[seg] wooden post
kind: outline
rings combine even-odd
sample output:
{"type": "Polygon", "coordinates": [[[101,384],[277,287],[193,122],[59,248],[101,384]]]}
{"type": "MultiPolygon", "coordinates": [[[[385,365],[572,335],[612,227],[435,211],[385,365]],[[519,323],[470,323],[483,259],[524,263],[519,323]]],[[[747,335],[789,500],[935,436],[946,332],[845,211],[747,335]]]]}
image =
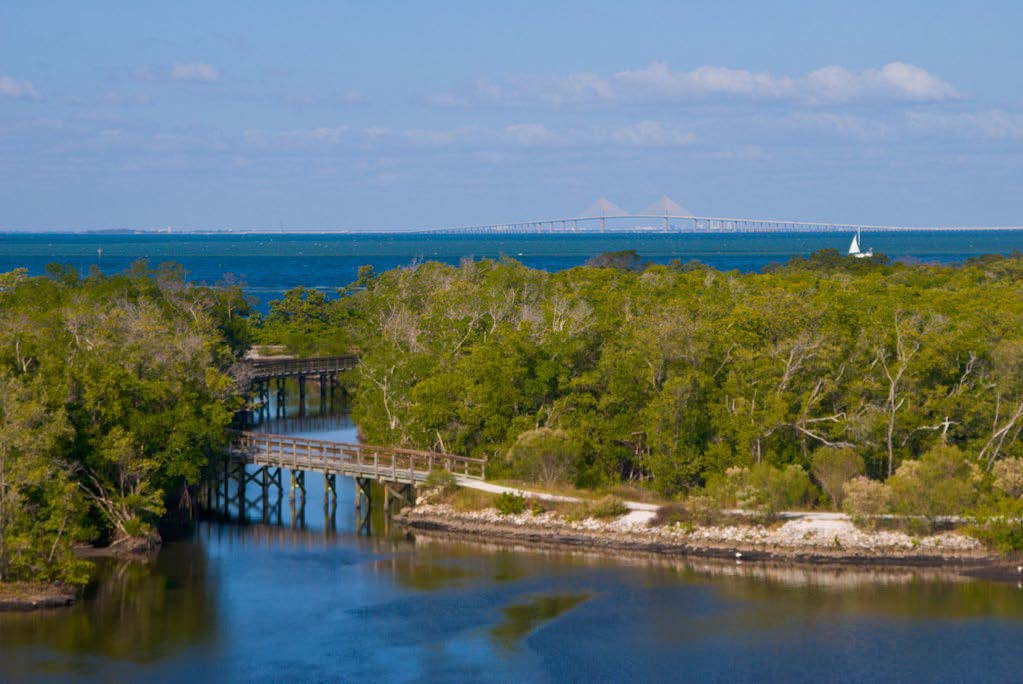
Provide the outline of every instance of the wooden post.
{"type": "Polygon", "coordinates": [[[261,504],[262,520],[264,524],[268,524],[269,520],[269,466],[264,465],[261,470],[261,504]]]}
{"type": "Polygon", "coordinates": [[[371,478],[359,477],[356,480],[357,487],[359,488],[361,495],[365,502],[365,506],[368,510],[372,505],[372,492],[371,488],[372,482],[371,478]]]}
{"type": "Polygon", "coordinates": [[[247,520],[246,491],[246,477],[245,466],[243,462],[237,463],[237,476],[238,480],[237,491],[237,497],[238,517],[239,521],[244,522],[247,520]]]}
{"type": "Polygon", "coordinates": [[[230,457],[224,457],[223,480],[223,506],[225,515],[228,511],[229,503],[229,483],[230,479],[229,475],[230,461],[230,457]]]}
{"type": "Polygon", "coordinates": [[[292,529],[296,529],[298,525],[298,516],[295,501],[293,497],[289,501],[289,511],[292,529]]]}
{"type": "Polygon", "coordinates": [[[286,378],[278,377],[277,380],[277,396],[276,415],[280,418],[286,418],[286,378]]]}

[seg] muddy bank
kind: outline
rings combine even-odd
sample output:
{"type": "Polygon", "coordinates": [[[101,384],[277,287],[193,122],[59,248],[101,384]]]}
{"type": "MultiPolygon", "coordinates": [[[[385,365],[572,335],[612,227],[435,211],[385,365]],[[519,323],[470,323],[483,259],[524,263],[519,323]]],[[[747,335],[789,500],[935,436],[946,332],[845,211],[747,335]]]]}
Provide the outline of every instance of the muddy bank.
{"type": "Polygon", "coordinates": [[[746,525],[706,527],[676,524],[656,527],[632,523],[625,519],[606,521],[592,520],[570,521],[556,513],[500,515],[492,509],[477,511],[460,511],[444,504],[423,504],[402,512],[398,521],[412,530],[440,532],[473,540],[499,540],[536,546],[597,550],[610,552],[627,551],[711,558],[822,564],[886,566],[935,566],[984,567],[1001,560],[970,537],[950,532],[920,537],[890,531],[865,532],[844,521],[792,520],[776,526],[746,525]]]}
{"type": "Polygon", "coordinates": [[[0,611],[26,611],[67,606],[73,604],[77,597],[77,592],[66,586],[47,583],[25,582],[0,583],[0,611]]]}
{"type": "Polygon", "coordinates": [[[118,560],[136,562],[148,562],[154,559],[162,546],[162,537],[154,532],[146,536],[124,537],[116,540],[109,544],[100,546],[86,545],[77,546],[74,550],[76,556],[85,559],[113,558],[118,560]]]}
{"type": "Polygon", "coordinates": [[[963,574],[970,577],[992,581],[1015,584],[1023,586],[1023,560],[1018,559],[1012,562],[1005,562],[1005,559],[999,559],[999,562],[994,562],[988,565],[967,570],[963,574]]]}

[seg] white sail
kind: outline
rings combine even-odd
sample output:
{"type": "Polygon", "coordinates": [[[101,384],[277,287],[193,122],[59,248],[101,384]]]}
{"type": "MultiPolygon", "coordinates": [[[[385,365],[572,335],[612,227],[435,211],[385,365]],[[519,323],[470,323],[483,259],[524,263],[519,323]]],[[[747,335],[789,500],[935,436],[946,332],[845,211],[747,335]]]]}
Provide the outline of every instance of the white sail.
{"type": "Polygon", "coordinates": [[[851,255],[856,255],[860,254],[860,248],[859,244],[858,235],[855,235],[852,240],[848,252],[851,255]]]}

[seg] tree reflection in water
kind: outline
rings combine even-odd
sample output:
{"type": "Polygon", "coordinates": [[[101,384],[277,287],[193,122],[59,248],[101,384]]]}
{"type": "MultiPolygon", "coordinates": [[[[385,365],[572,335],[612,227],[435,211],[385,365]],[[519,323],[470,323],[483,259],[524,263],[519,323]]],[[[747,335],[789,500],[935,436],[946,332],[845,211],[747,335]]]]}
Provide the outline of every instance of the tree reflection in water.
{"type": "Polygon", "coordinates": [[[507,649],[515,649],[522,639],[540,625],[555,618],[590,598],[588,594],[568,594],[561,595],[532,597],[529,601],[504,607],[505,620],[492,628],[490,633],[496,643],[507,649]]]}
{"type": "Polygon", "coordinates": [[[215,575],[210,575],[205,548],[196,540],[186,543],[168,543],[151,564],[105,559],[98,561],[95,579],[86,592],[85,598],[69,609],[27,613],[0,613],[0,642],[6,646],[29,646],[46,648],[66,654],[99,655],[116,660],[148,662],[174,656],[187,647],[201,643],[208,645],[217,639],[217,607],[214,588],[215,575]]]}

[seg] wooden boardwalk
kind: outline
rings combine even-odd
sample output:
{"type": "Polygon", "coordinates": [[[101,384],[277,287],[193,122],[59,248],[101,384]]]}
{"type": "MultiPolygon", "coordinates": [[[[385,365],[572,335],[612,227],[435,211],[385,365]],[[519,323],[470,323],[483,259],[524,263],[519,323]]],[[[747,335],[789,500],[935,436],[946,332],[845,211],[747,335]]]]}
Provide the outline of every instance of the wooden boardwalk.
{"type": "Polygon", "coordinates": [[[235,462],[269,468],[285,468],[294,472],[317,472],[329,476],[341,475],[357,479],[368,479],[380,482],[413,485],[425,481],[433,471],[447,471],[459,479],[485,480],[486,459],[408,449],[336,442],[289,435],[270,434],[252,431],[236,432],[228,453],[235,462]]]}
{"type": "Polygon", "coordinates": [[[358,365],[359,357],[355,355],[342,356],[277,359],[254,359],[247,362],[254,372],[253,381],[288,377],[309,376],[330,373],[335,373],[353,369],[358,365]]]}
{"type": "MultiPolygon", "coordinates": [[[[288,381],[297,380],[299,415],[305,415],[307,380],[315,382],[319,390],[321,408],[329,404],[332,411],[340,373],[355,369],[360,361],[357,355],[336,356],[303,358],[251,359],[245,362],[250,371],[247,390],[251,412],[265,418],[270,418],[272,384],[276,385],[276,399],[274,403],[277,417],[285,417],[288,403],[288,381]]],[[[343,399],[345,390],[341,385],[340,390],[343,399]]]]}
{"type": "MultiPolygon", "coordinates": [[[[449,472],[459,484],[485,480],[486,459],[419,450],[341,442],[240,429],[232,433],[224,460],[210,468],[199,502],[208,510],[226,515],[233,506],[243,521],[253,503],[247,495],[247,485],[253,484],[258,488],[264,522],[281,516],[279,505],[285,487],[282,470],[290,470],[290,499],[293,505],[298,498],[297,520],[304,520],[307,472],[323,475],[325,515],[332,519],[337,497],[337,476],[353,478],[356,485],[356,509],[366,512],[360,522],[360,530],[369,524],[369,509],[375,483],[382,485],[385,509],[390,514],[392,501],[414,503],[416,486],[424,482],[435,472],[449,472]],[[270,504],[273,490],[277,492],[275,510],[270,504]]],[[[338,374],[356,368],[359,362],[357,355],[298,359],[268,359],[250,360],[249,408],[243,414],[243,424],[256,417],[269,420],[272,403],[278,418],[287,418],[287,385],[297,379],[299,419],[305,416],[307,379],[318,383],[321,411],[328,407],[333,410],[338,374]],[[276,400],[271,402],[271,383],[276,384],[276,400]]]]}

